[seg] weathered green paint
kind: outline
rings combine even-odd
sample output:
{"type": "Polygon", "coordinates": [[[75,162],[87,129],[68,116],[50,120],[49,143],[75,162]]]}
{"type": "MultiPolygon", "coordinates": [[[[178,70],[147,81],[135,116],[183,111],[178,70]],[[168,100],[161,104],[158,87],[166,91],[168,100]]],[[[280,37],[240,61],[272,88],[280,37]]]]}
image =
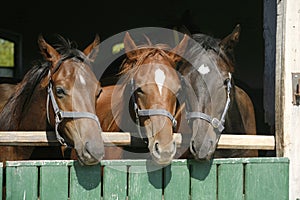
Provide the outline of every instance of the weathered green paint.
{"type": "Polygon", "coordinates": [[[247,200],[258,200],[256,199],[272,200],[276,199],[281,200],[289,200],[289,192],[288,188],[289,188],[288,178],[289,176],[288,163],[248,163],[245,168],[245,196],[247,200]]]}
{"type": "Polygon", "coordinates": [[[64,200],[68,199],[68,166],[63,166],[53,164],[55,165],[47,165],[41,166],[40,173],[40,192],[41,200],[54,200],[52,199],[59,200],[64,200]]]}
{"type": "MultiPolygon", "coordinates": [[[[4,185],[3,184],[3,164],[4,163],[0,162],[0,186],[4,185]]],[[[2,199],[2,188],[0,191],[0,199],[2,199]]]]}
{"type": "Polygon", "coordinates": [[[181,160],[183,161],[178,161],[171,164],[164,168],[164,200],[172,200],[176,199],[185,200],[189,200],[190,177],[189,170],[189,166],[186,161],[187,160],[181,160]]]}
{"type": "Polygon", "coordinates": [[[112,166],[114,165],[108,166],[108,165],[104,168],[103,177],[103,198],[106,200],[126,199],[127,193],[127,167],[126,165],[116,166],[112,166]]]}
{"type": "Polygon", "coordinates": [[[196,161],[191,163],[191,199],[194,200],[216,200],[217,198],[217,171],[216,164],[212,165],[212,163],[207,161],[197,162],[196,161]]]}
{"type": "Polygon", "coordinates": [[[19,199],[37,199],[38,195],[38,168],[35,166],[23,166],[22,165],[18,166],[6,167],[6,199],[12,200],[19,199]]]}
{"type": "MultiPolygon", "coordinates": [[[[156,200],[161,200],[162,196],[162,169],[155,170],[151,170],[147,171],[147,165],[137,166],[133,166],[133,165],[129,167],[128,199],[131,200],[139,200],[143,199],[156,200]]],[[[150,169],[152,169],[151,166],[150,169]]]]}
{"type": "Polygon", "coordinates": [[[218,181],[217,186],[218,184],[218,189],[217,193],[218,197],[218,200],[242,200],[244,199],[243,194],[243,165],[242,163],[239,163],[235,164],[226,164],[218,165],[217,167],[218,181]]]}
{"type": "Polygon", "coordinates": [[[91,166],[83,166],[81,165],[77,162],[76,161],[72,167],[71,165],[70,172],[70,199],[75,200],[81,200],[85,199],[92,200],[99,200],[101,196],[101,169],[100,164],[91,166]]]}
{"type": "MultiPolygon", "coordinates": [[[[38,199],[42,200],[53,199],[58,200],[62,199],[66,200],[87,199],[103,200],[118,199],[127,199],[132,200],[139,199],[151,200],[162,199],[166,200],[170,199],[213,200],[236,200],[255,200],[259,199],[268,200],[287,200],[289,195],[289,162],[288,158],[235,158],[233,159],[216,159],[210,162],[190,160],[174,160],[171,165],[164,167],[158,166],[147,160],[121,160],[101,161],[101,164],[93,166],[82,166],[76,161],[12,161],[6,162],[6,199],[38,199]],[[103,173],[103,179],[100,177],[103,173]]],[[[0,162],[0,184],[3,178],[2,166],[0,162]]]]}

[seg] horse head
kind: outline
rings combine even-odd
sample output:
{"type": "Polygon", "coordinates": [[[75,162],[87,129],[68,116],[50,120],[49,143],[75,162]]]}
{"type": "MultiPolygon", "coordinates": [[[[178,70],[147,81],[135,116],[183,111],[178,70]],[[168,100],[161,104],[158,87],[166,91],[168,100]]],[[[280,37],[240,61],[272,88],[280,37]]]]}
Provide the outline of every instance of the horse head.
{"type": "Polygon", "coordinates": [[[139,137],[147,138],[148,148],[154,161],[162,165],[169,164],[172,160],[176,152],[176,145],[173,139],[173,128],[176,127],[176,121],[174,117],[177,105],[177,93],[181,88],[180,79],[175,68],[177,63],[180,61],[187,45],[188,38],[186,35],[179,44],[175,48],[171,49],[167,45],[161,44],[152,45],[148,38],[148,45],[137,46],[127,31],[124,38],[124,46],[127,57],[122,66],[120,74],[122,80],[128,91],[124,96],[127,96],[125,102],[129,102],[129,111],[132,121],[132,125],[135,131],[139,132],[139,137]]]}
{"type": "Polygon", "coordinates": [[[215,151],[221,134],[224,129],[224,124],[232,97],[232,74],[234,70],[233,48],[238,41],[241,27],[237,26],[234,31],[222,40],[216,39],[210,36],[202,34],[193,34],[192,36],[191,45],[186,55],[187,61],[179,69],[183,76],[183,85],[187,101],[186,102],[186,117],[192,131],[192,137],[190,141],[190,151],[196,159],[211,159],[215,151]]]}

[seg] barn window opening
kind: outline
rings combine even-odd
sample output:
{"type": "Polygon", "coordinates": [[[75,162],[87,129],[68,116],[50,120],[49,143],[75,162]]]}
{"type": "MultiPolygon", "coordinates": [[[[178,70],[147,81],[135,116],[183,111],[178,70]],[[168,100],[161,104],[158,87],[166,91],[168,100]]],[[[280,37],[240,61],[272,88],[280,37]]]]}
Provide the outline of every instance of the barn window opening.
{"type": "Polygon", "coordinates": [[[14,42],[11,42],[2,38],[0,38],[0,66],[3,67],[14,67],[14,49],[15,45],[14,42]]]}
{"type": "Polygon", "coordinates": [[[23,76],[22,61],[22,35],[18,33],[7,30],[0,29],[0,82],[2,78],[3,77],[7,77],[20,78],[23,76]]]}

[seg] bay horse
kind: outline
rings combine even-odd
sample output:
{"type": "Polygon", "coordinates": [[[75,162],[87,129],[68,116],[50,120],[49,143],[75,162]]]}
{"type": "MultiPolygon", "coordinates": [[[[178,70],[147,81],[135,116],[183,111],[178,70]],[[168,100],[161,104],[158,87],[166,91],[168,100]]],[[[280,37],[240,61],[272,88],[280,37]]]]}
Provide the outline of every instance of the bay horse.
{"type": "MultiPolygon", "coordinates": [[[[103,90],[97,102],[96,110],[101,124],[104,131],[125,131],[132,132],[134,138],[146,138],[148,149],[153,160],[160,165],[166,165],[170,163],[176,153],[176,145],[173,136],[173,130],[176,125],[176,120],[174,116],[178,105],[177,100],[177,95],[181,88],[179,76],[175,68],[177,63],[182,59],[180,55],[183,55],[189,39],[186,35],[175,48],[171,49],[168,45],[162,44],[152,44],[148,37],[148,44],[144,45],[136,45],[127,31],[124,38],[124,45],[126,57],[121,66],[119,76],[120,78],[116,85],[106,86],[102,88],[103,90]]],[[[117,146],[106,151],[106,159],[110,159],[110,154],[116,159],[117,150],[117,146]]],[[[127,151],[138,152],[135,148],[127,151]]],[[[142,154],[137,153],[135,158],[142,154]]]]}
{"type": "Polygon", "coordinates": [[[185,54],[186,61],[178,68],[183,77],[182,82],[184,94],[186,101],[184,114],[192,132],[192,136],[190,142],[190,149],[189,153],[192,153],[192,157],[199,159],[208,159],[222,157],[258,157],[258,150],[232,150],[216,149],[221,134],[243,134],[256,135],[256,125],[254,107],[250,98],[245,91],[235,85],[233,76],[235,64],[234,49],[239,39],[240,31],[240,25],[237,25],[231,34],[222,39],[218,39],[211,36],[199,33],[192,34],[189,46],[185,54]]]}
{"type": "MultiPolygon", "coordinates": [[[[101,90],[100,84],[92,70],[92,65],[98,53],[99,49],[100,40],[97,34],[93,42],[82,51],[76,49],[70,41],[60,37],[61,43],[55,48],[46,42],[41,34],[38,39],[38,44],[44,60],[35,64],[25,75],[23,79],[17,85],[13,86],[14,90],[7,100],[0,112],[0,131],[55,131],[57,139],[64,147],[72,147],[76,152],[79,162],[84,165],[94,165],[100,162],[104,155],[104,146],[102,136],[102,130],[95,109],[96,101],[100,94],[101,90]]],[[[0,161],[31,159],[39,148],[38,147],[12,146],[0,146],[0,161]]],[[[59,155],[52,155],[48,152],[49,155],[44,155],[40,158],[46,159],[50,157],[59,158],[59,155]]],[[[55,153],[62,153],[55,150],[55,153]]]]}
{"type": "Polygon", "coordinates": [[[16,86],[20,81],[19,79],[10,77],[0,77],[0,111],[1,111],[4,106],[15,91],[16,86]]]}

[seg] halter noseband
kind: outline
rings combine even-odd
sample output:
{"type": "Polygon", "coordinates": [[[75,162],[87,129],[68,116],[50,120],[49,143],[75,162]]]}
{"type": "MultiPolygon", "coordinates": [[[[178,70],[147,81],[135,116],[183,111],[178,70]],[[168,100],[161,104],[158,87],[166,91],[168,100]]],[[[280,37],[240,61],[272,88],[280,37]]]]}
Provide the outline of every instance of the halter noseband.
{"type": "Polygon", "coordinates": [[[173,115],[168,111],[164,109],[139,109],[135,97],[134,93],[135,94],[136,87],[134,79],[132,79],[130,80],[131,92],[131,99],[133,103],[134,107],[135,116],[135,120],[138,125],[138,132],[141,138],[143,138],[140,128],[140,117],[144,117],[147,116],[147,117],[159,115],[165,116],[169,118],[171,120],[173,128],[174,128],[177,126],[177,122],[173,115]]]}
{"type": "MultiPolygon", "coordinates": [[[[47,92],[48,93],[47,98],[46,106],[47,112],[47,118],[49,125],[50,123],[49,110],[49,99],[50,97],[55,116],[55,132],[57,140],[63,145],[68,146],[69,146],[65,141],[65,139],[59,134],[58,127],[61,122],[66,118],[76,119],[81,118],[87,118],[95,120],[97,123],[99,128],[101,129],[100,123],[98,118],[95,114],[88,112],[79,112],[67,111],[63,111],[59,108],[54,96],[54,94],[52,88],[52,82],[51,77],[50,75],[50,80],[48,85],[47,92]]],[[[62,59],[59,61],[54,69],[57,70],[62,63],[62,62],[66,60],[74,57],[78,58],[82,61],[84,60],[80,57],[73,55],[75,56],[70,56],[62,59]]],[[[51,72],[49,69],[49,74],[51,74],[51,72]]]]}
{"type": "Polygon", "coordinates": [[[231,82],[231,73],[229,73],[229,78],[226,80],[227,84],[227,93],[226,98],[227,98],[226,102],[225,107],[220,120],[219,120],[216,118],[214,118],[204,113],[195,111],[193,112],[186,112],[186,116],[187,120],[194,119],[192,118],[197,118],[205,120],[208,122],[216,129],[221,133],[224,129],[224,127],[225,117],[229,108],[230,102],[230,91],[232,87],[231,82]]]}

